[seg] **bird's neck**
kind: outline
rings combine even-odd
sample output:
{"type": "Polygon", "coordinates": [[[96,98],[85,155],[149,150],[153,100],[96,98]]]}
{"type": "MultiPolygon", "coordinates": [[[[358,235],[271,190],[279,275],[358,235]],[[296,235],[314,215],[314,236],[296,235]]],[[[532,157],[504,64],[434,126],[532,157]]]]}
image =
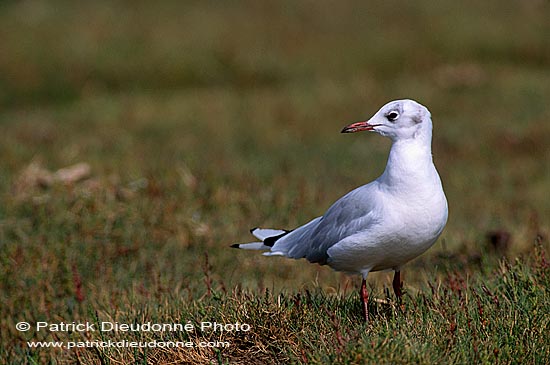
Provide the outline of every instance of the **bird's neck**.
{"type": "Polygon", "coordinates": [[[380,180],[390,188],[395,188],[399,189],[406,185],[418,186],[419,185],[425,185],[428,180],[434,178],[434,172],[437,177],[437,173],[432,161],[431,144],[431,140],[419,139],[403,139],[405,140],[394,141],[390,151],[386,168],[380,180]]]}

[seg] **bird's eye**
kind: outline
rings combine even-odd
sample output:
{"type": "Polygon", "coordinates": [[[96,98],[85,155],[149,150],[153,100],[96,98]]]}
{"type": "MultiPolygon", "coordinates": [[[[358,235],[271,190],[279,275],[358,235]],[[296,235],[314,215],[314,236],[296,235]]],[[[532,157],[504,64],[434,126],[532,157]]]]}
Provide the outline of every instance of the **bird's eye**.
{"type": "Polygon", "coordinates": [[[398,118],[399,118],[399,113],[396,111],[390,111],[386,116],[386,117],[388,120],[393,122],[394,121],[398,118]]]}

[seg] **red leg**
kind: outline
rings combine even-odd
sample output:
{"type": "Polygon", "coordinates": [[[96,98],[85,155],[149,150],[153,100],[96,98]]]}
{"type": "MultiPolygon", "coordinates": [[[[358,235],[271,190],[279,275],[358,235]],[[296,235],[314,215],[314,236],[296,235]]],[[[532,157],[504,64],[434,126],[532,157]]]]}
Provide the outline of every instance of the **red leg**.
{"type": "Polygon", "coordinates": [[[401,301],[402,293],[402,284],[400,276],[400,271],[395,271],[395,272],[392,285],[393,287],[393,289],[398,301],[401,301]]]}
{"type": "Polygon", "coordinates": [[[361,286],[360,295],[361,296],[363,313],[365,321],[367,324],[369,320],[368,315],[368,293],[366,285],[366,280],[367,279],[363,278],[361,286]]]}

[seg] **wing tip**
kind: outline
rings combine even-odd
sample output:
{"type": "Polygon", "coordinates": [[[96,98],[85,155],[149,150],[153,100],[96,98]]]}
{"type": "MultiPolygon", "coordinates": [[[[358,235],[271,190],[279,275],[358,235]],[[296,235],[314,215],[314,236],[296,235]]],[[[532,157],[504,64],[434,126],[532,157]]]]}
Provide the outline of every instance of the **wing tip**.
{"type": "Polygon", "coordinates": [[[229,247],[239,249],[240,248],[240,244],[233,244],[229,247]]]}
{"type": "Polygon", "coordinates": [[[292,231],[287,230],[283,230],[284,232],[278,235],[268,237],[263,240],[264,244],[265,245],[269,247],[273,247],[276,241],[290,233],[292,231]]]}

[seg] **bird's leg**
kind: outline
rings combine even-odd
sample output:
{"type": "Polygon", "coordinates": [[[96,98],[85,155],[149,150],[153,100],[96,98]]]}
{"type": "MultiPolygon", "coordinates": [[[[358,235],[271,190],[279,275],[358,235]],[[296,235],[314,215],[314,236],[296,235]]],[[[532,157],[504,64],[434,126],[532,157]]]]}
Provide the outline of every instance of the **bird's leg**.
{"type": "Polygon", "coordinates": [[[402,284],[400,276],[400,271],[397,271],[396,269],[394,276],[392,284],[394,292],[397,298],[397,302],[401,302],[402,292],[402,284]]]}
{"type": "Polygon", "coordinates": [[[360,295],[361,296],[363,313],[365,321],[367,324],[369,320],[368,315],[368,293],[366,285],[366,280],[367,279],[363,278],[361,286],[360,295]]]}

